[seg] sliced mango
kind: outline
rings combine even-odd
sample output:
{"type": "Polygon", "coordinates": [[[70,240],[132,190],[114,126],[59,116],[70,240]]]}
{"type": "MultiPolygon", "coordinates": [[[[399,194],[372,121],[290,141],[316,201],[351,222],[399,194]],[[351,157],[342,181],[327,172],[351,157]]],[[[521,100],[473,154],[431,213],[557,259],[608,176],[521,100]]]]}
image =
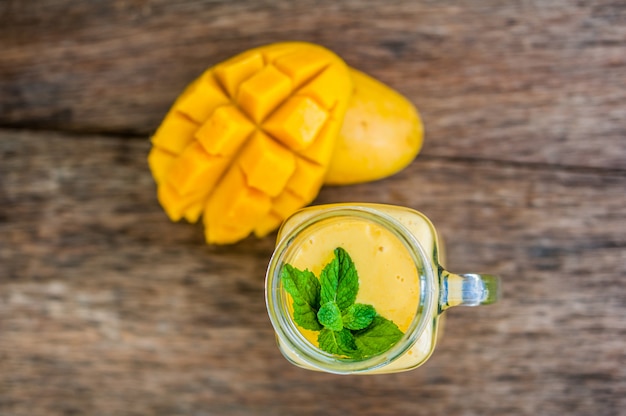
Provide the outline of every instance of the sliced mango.
{"type": "Polygon", "coordinates": [[[207,74],[201,77],[188,88],[190,89],[180,97],[175,106],[177,110],[199,124],[203,123],[218,106],[228,104],[229,99],[224,92],[212,74],[207,74]]]}
{"type": "Polygon", "coordinates": [[[287,191],[282,193],[277,197],[272,200],[272,210],[274,214],[284,220],[287,218],[297,210],[307,204],[306,200],[291,192],[291,191],[287,191]]]}
{"type": "Polygon", "coordinates": [[[158,188],[158,198],[170,219],[196,222],[202,214],[207,242],[218,244],[234,243],[253,233],[259,237],[268,234],[296,210],[313,201],[323,184],[341,185],[375,180],[394,174],[409,164],[420,150],[423,138],[423,127],[417,110],[405,97],[378,81],[346,65],[338,56],[323,47],[307,43],[287,42],[252,49],[210,68],[187,87],[174,104],[152,138],[153,147],[148,157],[148,162],[158,188]]]}
{"type": "Polygon", "coordinates": [[[203,190],[207,191],[213,188],[229,164],[230,160],[225,157],[209,155],[198,142],[192,142],[183,152],[170,166],[165,181],[175,189],[180,195],[197,194],[202,193],[203,190]]]}
{"type": "Polygon", "coordinates": [[[157,185],[162,182],[162,180],[177,156],[167,151],[157,147],[152,147],[152,148],[148,156],[148,163],[151,170],[154,178],[157,185]]]}
{"type": "Polygon", "coordinates": [[[281,145],[262,132],[257,131],[239,158],[239,164],[246,177],[246,181],[249,186],[262,191],[272,197],[279,195],[296,169],[296,158],[289,149],[281,145]]]}
{"type": "Polygon", "coordinates": [[[271,134],[287,146],[297,151],[304,150],[312,144],[328,117],[328,113],[322,108],[310,97],[297,95],[292,97],[271,116],[263,125],[264,130],[271,134]]]}
{"type": "Polygon", "coordinates": [[[254,130],[254,126],[239,110],[236,106],[232,105],[217,107],[208,119],[195,133],[195,137],[198,141],[209,154],[214,155],[231,156],[235,154],[254,130]]]}
{"type": "Polygon", "coordinates": [[[170,111],[152,138],[152,142],[153,146],[162,150],[167,151],[176,155],[180,154],[194,139],[194,132],[198,129],[199,125],[181,113],[176,111],[170,111]]]}
{"type": "Polygon", "coordinates": [[[321,72],[331,64],[331,58],[323,51],[318,51],[307,49],[300,49],[292,53],[279,57],[275,62],[275,66],[289,76],[290,76],[296,86],[300,86],[306,82],[316,77],[321,72]]]}
{"type": "Polygon", "coordinates": [[[195,194],[180,195],[175,188],[167,183],[165,183],[158,186],[157,195],[159,201],[169,218],[173,221],[177,221],[183,218],[196,218],[192,221],[194,222],[199,218],[198,204],[202,204],[206,197],[204,192],[200,192],[195,194]]]}
{"type": "Polygon", "coordinates": [[[352,83],[347,65],[333,53],[322,47],[306,43],[291,42],[266,46],[247,51],[209,69],[190,85],[176,101],[152,139],[153,148],[149,156],[149,164],[158,187],[159,200],[170,219],[176,221],[184,219],[194,223],[202,214],[207,242],[218,244],[234,243],[253,233],[263,236],[274,230],[288,216],[314,199],[323,183],[352,89],[352,83]],[[315,86],[335,89],[328,93],[320,93],[315,86]]]}
{"type": "Polygon", "coordinates": [[[260,220],[253,231],[255,235],[260,238],[264,237],[272,232],[280,226],[284,220],[281,216],[271,211],[264,217],[260,220]]]}
{"type": "MultiPolygon", "coordinates": [[[[299,151],[298,154],[304,158],[321,166],[328,166],[336,146],[335,140],[316,140],[303,151],[299,151]]],[[[338,133],[341,127],[341,123],[336,120],[332,117],[329,118],[321,129],[318,134],[319,138],[326,137],[333,137],[338,136],[338,133]]]]}
{"type": "Polygon", "coordinates": [[[307,204],[313,201],[317,194],[323,183],[324,177],[326,170],[320,165],[309,161],[303,158],[296,158],[296,161],[294,173],[286,184],[285,188],[293,194],[298,196],[307,204]]]}
{"type": "Polygon", "coordinates": [[[340,75],[341,69],[336,66],[329,66],[317,76],[312,79],[300,89],[299,93],[311,97],[315,100],[324,108],[329,110],[333,108],[337,102],[341,100],[346,89],[345,82],[340,75]]]}
{"type": "Polygon", "coordinates": [[[263,58],[259,50],[252,50],[243,53],[216,66],[214,70],[215,75],[227,92],[231,98],[235,97],[240,84],[248,78],[259,71],[265,66],[263,58]]]}
{"type": "Polygon", "coordinates": [[[207,203],[204,213],[205,235],[208,243],[231,243],[247,236],[266,215],[270,210],[272,205],[271,198],[261,191],[247,185],[243,171],[237,166],[233,166],[218,186],[212,196],[207,203]],[[228,236],[227,230],[235,231],[234,235],[228,236]]]}
{"type": "Polygon", "coordinates": [[[267,115],[282,103],[292,93],[292,80],[286,75],[280,71],[275,67],[270,65],[265,67],[240,85],[237,99],[238,103],[251,118],[254,122],[259,123],[265,119],[267,115]]]}

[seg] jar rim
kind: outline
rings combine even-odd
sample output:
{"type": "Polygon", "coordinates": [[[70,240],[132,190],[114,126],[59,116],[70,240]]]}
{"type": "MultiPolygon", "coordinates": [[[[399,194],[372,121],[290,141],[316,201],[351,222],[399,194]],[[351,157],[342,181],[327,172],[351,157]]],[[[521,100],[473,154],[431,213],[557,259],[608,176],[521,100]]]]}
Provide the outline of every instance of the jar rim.
{"type": "Polygon", "coordinates": [[[266,305],[271,322],[280,340],[307,365],[322,371],[339,374],[357,373],[376,369],[391,363],[408,351],[431,323],[432,309],[436,303],[434,293],[434,274],[429,259],[417,238],[407,227],[390,215],[371,207],[343,205],[339,207],[330,207],[306,219],[278,241],[266,273],[265,291],[266,305]],[[324,220],[343,218],[342,217],[358,218],[373,222],[391,232],[406,248],[416,268],[420,287],[418,305],[411,323],[402,338],[388,350],[380,354],[361,360],[341,358],[323,351],[311,344],[297,328],[293,320],[289,318],[284,292],[281,286],[280,271],[285,263],[284,259],[299,235],[310,227],[324,220]]]}

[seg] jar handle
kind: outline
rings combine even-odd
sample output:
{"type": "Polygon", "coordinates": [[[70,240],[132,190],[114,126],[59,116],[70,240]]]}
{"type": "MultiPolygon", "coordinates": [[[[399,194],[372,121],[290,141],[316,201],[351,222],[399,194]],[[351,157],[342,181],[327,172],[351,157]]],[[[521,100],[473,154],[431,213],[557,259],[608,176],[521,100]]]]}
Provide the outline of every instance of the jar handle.
{"type": "Polygon", "coordinates": [[[500,299],[501,286],[499,277],[488,274],[453,274],[440,267],[439,273],[440,287],[439,310],[442,312],[452,306],[472,306],[485,305],[494,303],[500,299]]]}

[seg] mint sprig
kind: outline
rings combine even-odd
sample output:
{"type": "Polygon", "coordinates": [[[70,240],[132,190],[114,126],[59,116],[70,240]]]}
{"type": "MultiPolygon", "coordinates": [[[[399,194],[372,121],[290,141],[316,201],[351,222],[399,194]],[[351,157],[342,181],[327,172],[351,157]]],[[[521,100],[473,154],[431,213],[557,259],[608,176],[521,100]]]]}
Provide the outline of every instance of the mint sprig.
{"type": "Polygon", "coordinates": [[[355,265],[346,250],[338,246],[334,251],[334,258],[323,268],[319,279],[309,270],[300,270],[286,263],[280,273],[286,291],[292,296],[294,313],[293,317],[296,324],[305,329],[320,331],[318,338],[319,348],[330,353],[356,359],[361,359],[377,355],[391,348],[404,334],[393,322],[379,315],[372,305],[355,303],[359,288],[358,274],[355,265]]]}

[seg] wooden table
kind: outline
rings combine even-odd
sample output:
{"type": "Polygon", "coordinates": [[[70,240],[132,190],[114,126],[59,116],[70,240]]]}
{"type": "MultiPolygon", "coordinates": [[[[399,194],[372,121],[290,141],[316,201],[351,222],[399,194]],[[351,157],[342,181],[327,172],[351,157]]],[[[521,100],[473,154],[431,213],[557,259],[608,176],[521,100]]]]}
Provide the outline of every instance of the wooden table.
{"type": "Polygon", "coordinates": [[[378,1],[154,1],[3,0],[0,4],[0,415],[408,415],[626,415],[626,9],[621,1],[450,2],[378,1]],[[263,279],[275,235],[221,248],[204,244],[201,226],[169,222],[156,201],[155,188],[147,167],[148,137],[182,88],[207,67],[250,47],[283,40],[306,40],[330,47],[349,63],[400,90],[419,107],[426,126],[425,148],[413,164],[392,178],[357,186],[324,188],[315,203],[366,201],[414,207],[429,216],[447,239],[450,270],[495,273],[504,277],[503,301],[495,306],[450,310],[444,338],[430,361],[417,371],[385,376],[336,376],[305,371],[288,364],[277,349],[264,304],[263,279]]]}

